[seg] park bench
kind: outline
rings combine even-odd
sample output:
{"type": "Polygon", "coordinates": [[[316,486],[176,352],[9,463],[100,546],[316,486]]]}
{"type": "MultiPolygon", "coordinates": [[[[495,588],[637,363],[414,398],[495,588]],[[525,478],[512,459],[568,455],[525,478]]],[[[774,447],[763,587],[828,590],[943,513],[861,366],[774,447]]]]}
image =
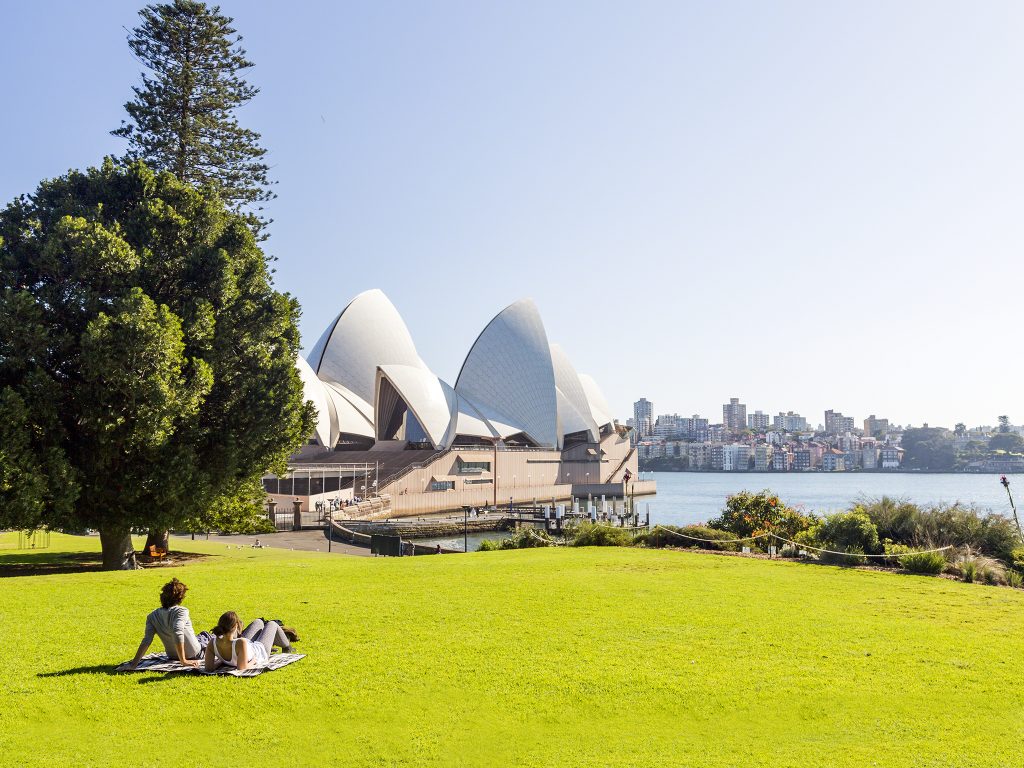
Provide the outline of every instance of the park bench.
{"type": "Polygon", "coordinates": [[[155,545],[150,545],[147,549],[146,554],[151,559],[158,560],[164,558],[167,554],[167,550],[160,548],[155,545]]]}

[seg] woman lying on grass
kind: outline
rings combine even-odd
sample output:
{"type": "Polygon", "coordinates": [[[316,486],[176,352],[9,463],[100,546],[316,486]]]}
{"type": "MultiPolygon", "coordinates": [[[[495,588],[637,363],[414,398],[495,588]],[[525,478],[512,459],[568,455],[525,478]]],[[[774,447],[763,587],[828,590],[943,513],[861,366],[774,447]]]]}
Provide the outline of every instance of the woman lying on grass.
{"type": "Polygon", "coordinates": [[[277,644],[286,653],[292,653],[291,640],[297,640],[293,631],[288,635],[278,622],[256,619],[243,630],[241,621],[235,612],[229,611],[222,615],[217,625],[212,631],[215,637],[214,641],[208,644],[205,650],[204,663],[206,671],[212,672],[224,664],[241,670],[268,666],[272,647],[277,644]]]}

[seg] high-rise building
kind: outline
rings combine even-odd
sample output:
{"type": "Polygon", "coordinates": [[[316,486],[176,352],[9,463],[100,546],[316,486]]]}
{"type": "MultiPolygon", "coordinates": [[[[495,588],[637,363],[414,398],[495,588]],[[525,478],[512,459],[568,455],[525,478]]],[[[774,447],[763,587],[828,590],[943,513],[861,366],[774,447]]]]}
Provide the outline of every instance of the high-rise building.
{"type": "Polygon", "coordinates": [[[864,420],[864,435],[883,439],[888,431],[889,423],[887,419],[878,418],[873,414],[864,420]]]}
{"type": "Polygon", "coordinates": [[[746,427],[746,405],[739,403],[739,398],[730,398],[730,403],[723,405],[723,423],[726,430],[732,432],[742,432],[746,427]]]}
{"type": "Polygon", "coordinates": [[[653,427],[653,433],[655,437],[664,438],[673,438],[677,436],[680,430],[680,417],[676,414],[664,414],[658,416],[653,427]]]}
{"type": "Polygon", "coordinates": [[[757,431],[766,430],[770,424],[770,416],[758,410],[752,414],[748,414],[747,419],[747,426],[751,429],[757,431]]]}
{"type": "Polygon", "coordinates": [[[709,424],[708,419],[702,418],[695,414],[691,417],[679,419],[679,435],[682,439],[698,441],[704,441],[708,440],[708,430],[709,424]]]}
{"type": "Polygon", "coordinates": [[[634,403],[634,422],[638,438],[642,439],[653,433],[654,422],[653,417],[653,404],[645,398],[641,398],[634,403]]]}
{"type": "Polygon", "coordinates": [[[853,417],[846,417],[840,412],[835,412],[831,410],[825,410],[825,417],[824,430],[826,434],[835,435],[843,434],[854,430],[854,421],[853,417]]]}
{"type": "Polygon", "coordinates": [[[805,417],[800,416],[792,411],[785,413],[781,412],[774,417],[773,424],[775,429],[787,432],[808,431],[808,425],[805,417]]]}

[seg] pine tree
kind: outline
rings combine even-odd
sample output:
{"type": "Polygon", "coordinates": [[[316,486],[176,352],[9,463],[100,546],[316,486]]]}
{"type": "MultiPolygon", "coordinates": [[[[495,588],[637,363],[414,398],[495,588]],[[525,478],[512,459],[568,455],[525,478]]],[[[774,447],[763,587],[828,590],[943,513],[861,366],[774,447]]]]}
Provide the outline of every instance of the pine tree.
{"type": "Polygon", "coordinates": [[[234,111],[259,94],[259,89],[248,84],[239,74],[253,66],[240,44],[242,39],[233,26],[233,18],[222,15],[219,7],[192,0],[175,0],[171,3],[148,5],[139,12],[143,22],[129,35],[129,47],[150,72],[141,74],[142,85],[133,87],[134,99],[124,105],[130,119],[111,134],[128,139],[127,160],[142,160],[153,169],[170,171],[182,181],[195,186],[213,185],[230,209],[245,215],[258,236],[270,222],[261,215],[262,203],[274,198],[259,134],[239,125],[234,111]]]}

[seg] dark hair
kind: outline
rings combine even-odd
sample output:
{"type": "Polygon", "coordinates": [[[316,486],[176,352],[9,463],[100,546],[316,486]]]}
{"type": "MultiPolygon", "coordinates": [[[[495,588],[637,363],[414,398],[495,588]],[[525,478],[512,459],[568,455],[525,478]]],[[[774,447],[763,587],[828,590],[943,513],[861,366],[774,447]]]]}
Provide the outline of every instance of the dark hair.
{"type": "Polygon", "coordinates": [[[175,577],[171,581],[164,585],[160,594],[160,601],[163,608],[169,608],[180,604],[183,600],[188,589],[189,588],[175,577]]]}
{"type": "Polygon", "coordinates": [[[233,631],[238,633],[242,628],[242,623],[237,614],[233,611],[229,611],[222,614],[217,625],[211,630],[213,634],[219,637],[226,635],[233,631]]]}

